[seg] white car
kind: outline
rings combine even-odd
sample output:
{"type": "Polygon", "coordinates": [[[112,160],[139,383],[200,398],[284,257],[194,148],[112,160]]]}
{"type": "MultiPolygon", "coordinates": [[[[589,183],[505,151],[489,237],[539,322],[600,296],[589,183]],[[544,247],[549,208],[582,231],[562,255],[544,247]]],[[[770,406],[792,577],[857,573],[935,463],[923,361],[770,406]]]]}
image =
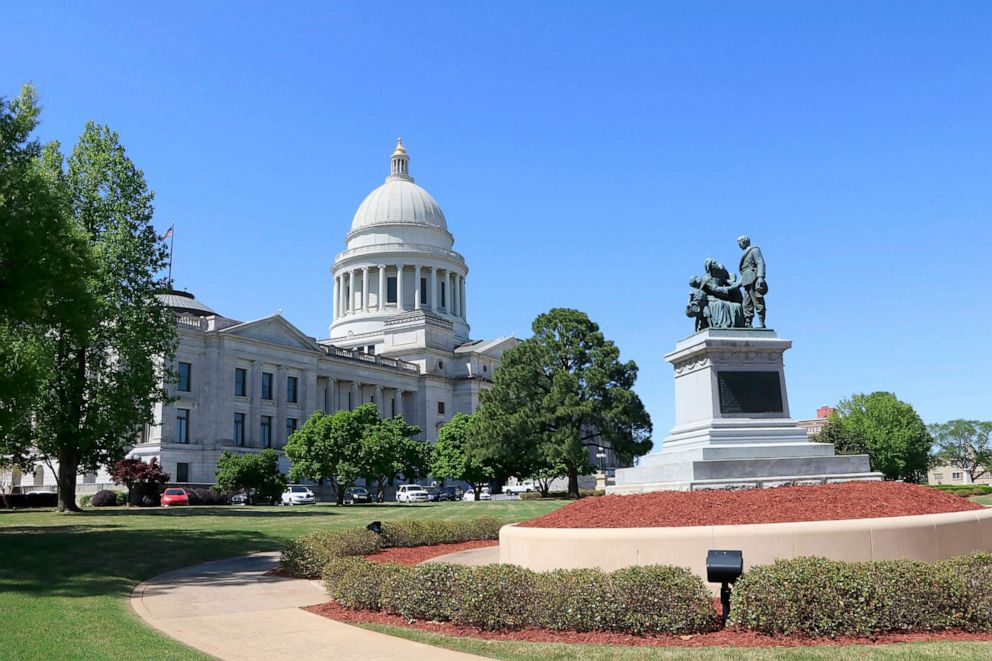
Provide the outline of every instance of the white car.
{"type": "Polygon", "coordinates": [[[430,498],[428,491],[423,487],[419,485],[402,485],[398,487],[396,495],[396,501],[402,503],[428,502],[430,498]]]}
{"type": "Polygon", "coordinates": [[[535,491],[534,487],[532,486],[521,484],[516,484],[518,485],[506,486],[503,488],[503,492],[509,494],[514,494],[518,495],[524,493],[529,493],[535,491]]]}
{"type": "MultiPolygon", "coordinates": [[[[479,501],[491,500],[492,496],[489,487],[482,487],[479,496],[479,501]]],[[[463,501],[475,501],[475,495],[473,490],[469,488],[464,494],[462,498],[463,501]]]]}
{"type": "Polygon", "coordinates": [[[281,501],[283,505],[295,505],[316,504],[316,496],[310,489],[304,486],[291,486],[286,488],[282,495],[281,501]]]}

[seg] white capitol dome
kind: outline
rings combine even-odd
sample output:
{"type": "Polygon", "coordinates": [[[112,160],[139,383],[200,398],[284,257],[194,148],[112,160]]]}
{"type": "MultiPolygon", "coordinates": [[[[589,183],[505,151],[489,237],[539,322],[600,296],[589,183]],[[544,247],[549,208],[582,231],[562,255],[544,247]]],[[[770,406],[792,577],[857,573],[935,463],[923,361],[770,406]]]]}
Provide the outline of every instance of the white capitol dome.
{"type": "Polygon", "coordinates": [[[408,173],[408,159],[406,151],[400,139],[391,158],[392,164],[392,171],[383,184],[371,192],[360,205],[352,220],[351,231],[355,231],[372,226],[403,224],[426,225],[446,231],[447,227],[443,212],[435,200],[426,190],[415,184],[413,179],[408,173]]]}
{"type": "Polygon", "coordinates": [[[336,256],[332,270],[334,278],[334,313],[330,333],[331,339],[381,333],[388,318],[411,311],[423,311],[450,321],[456,336],[463,339],[468,337],[464,284],[468,269],[463,257],[452,249],[455,239],[448,230],[445,216],[437,202],[427,191],[415,184],[409,173],[409,155],[399,139],[390,159],[390,173],[385,182],[366,196],[356,211],[346,238],[346,249],[336,256]]]}

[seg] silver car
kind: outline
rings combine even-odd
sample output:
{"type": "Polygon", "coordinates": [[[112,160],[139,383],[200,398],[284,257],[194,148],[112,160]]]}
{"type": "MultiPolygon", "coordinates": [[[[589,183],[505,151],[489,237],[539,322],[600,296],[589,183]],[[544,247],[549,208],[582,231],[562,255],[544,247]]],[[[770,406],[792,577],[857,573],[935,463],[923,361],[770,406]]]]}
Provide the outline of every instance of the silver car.
{"type": "Polygon", "coordinates": [[[281,501],[283,505],[303,505],[316,503],[316,496],[308,487],[302,486],[290,486],[283,492],[281,501]]]}

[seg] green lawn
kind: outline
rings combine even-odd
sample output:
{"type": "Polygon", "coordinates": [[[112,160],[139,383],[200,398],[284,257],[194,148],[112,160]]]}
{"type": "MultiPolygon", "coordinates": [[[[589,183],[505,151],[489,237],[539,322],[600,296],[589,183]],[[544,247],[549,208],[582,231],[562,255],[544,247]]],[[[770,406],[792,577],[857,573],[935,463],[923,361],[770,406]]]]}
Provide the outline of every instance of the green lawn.
{"type": "MultiPolygon", "coordinates": [[[[318,528],[347,528],[395,518],[470,518],[490,513],[508,521],[530,519],[562,506],[564,501],[524,501],[403,506],[390,504],[342,509],[327,505],[292,508],[267,507],[241,508],[236,507],[90,510],[76,515],[37,511],[0,511],[0,659],[187,659],[204,657],[144,626],[130,610],[126,598],[137,583],[162,572],[200,562],[253,552],[278,549],[285,539],[318,528]]],[[[762,650],[621,648],[581,645],[553,645],[454,639],[427,633],[386,627],[386,632],[464,651],[501,659],[659,659],[666,658],[824,659],[853,654],[875,658],[944,658],[967,659],[992,658],[992,643],[941,643],[836,649],[831,647],[796,650],[762,650]]]]}
{"type": "Polygon", "coordinates": [[[992,643],[977,642],[921,643],[868,646],[823,646],[799,648],[747,648],[715,647],[691,648],[625,647],[579,644],[551,644],[455,638],[434,633],[381,625],[361,625],[368,629],[462,652],[498,659],[517,661],[571,661],[576,658],[585,661],[628,661],[682,659],[694,661],[754,661],[787,660],[791,661],[853,659],[890,659],[904,661],[923,659],[942,660],[946,659],[981,660],[992,658],[992,643]]]}
{"type": "Polygon", "coordinates": [[[984,496],[974,496],[969,499],[985,506],[992,506],[992,495],[986,495],[984,496]]]}
{"type": "Polygon", "coordinates": [[[126,597],[137,583],[166,571],[200,562],[253,552],[279,549],[284,540],[314,529],[363,526],[374,520],[405,518],[469,518],[490,514],[510,521],[530,519],[562,506],[562,501],[525,501],[517,502],[450,503],[408,506],[391,504],[340,508],[328,505],[301,507],[206,507],[165,509],[113,508],[70,514],[42,511],[0,511],[0,659],[80,659],[139,658],[178,659],[199,658],[196,653],[147,627],[131,613],[126,597]]]}

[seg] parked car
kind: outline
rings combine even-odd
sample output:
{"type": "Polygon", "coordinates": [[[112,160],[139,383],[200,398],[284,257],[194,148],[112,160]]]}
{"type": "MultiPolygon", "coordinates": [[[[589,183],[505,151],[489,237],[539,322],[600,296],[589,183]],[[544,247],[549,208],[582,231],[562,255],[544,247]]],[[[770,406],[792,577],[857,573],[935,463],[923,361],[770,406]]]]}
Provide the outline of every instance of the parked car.
{"type": "Polygon", "coordinates": [[[180,488],[166,488],[160,499],[160,503],[162,507],[179,506],[185,506],[189,505],[189,495],[186,489],[180,488]]]}
{"type": "MultiPolygon", "coordinates": [[[[492,496],[489,487],[482,487],[479,496],[479,500],[491,500],[492,496]]],[[[474,501],[475,499],[474,491],[470,488],[463,494],[462,499],[464,501],[474,501]]]]}
{"type": "Polygon", "coordinates": [[[452,486],[448,487],[441,487],[437,497],[437,501],[457,501],[461,499],[464,492],[461,488],[452,486]]]}
{"type": "Polygon", "coordinates": [[[509,494],[513,494],[518,495],[524,493],[535,492],[534,486],[521,484],[510,486],[503,486],[503,492],[509,494]]]}
{"type": "Polygon", "coordinates": [[[428,493],[424,487],[419,485],[411,485],[400,485],[397,491],[396,497],[396,501],[403,503],[428,502],[430,498],[428,493]]]}
{"type": "Polygon", "coordinates": [[[243,493],[238,493],[231,496],[230,501],[231,505],[250,505],[249,499],[247,494],[243,493]]]}
{"type": "Polygon", "coordinates": [[[302,486],[290,486],[283,492],[281,501],[282,505],[293,505],[316,504],[316,496],[308,487],[302,486]]]}
{"type": "Polygon", "coordinates": [[[344,505],[352,505],[358,503],[370,504],[374,501],[370,493],[363,487],[351,487],[345,490],[343,502],[344,505]]]}
{"type": "Polygon", "coordinates": [[[425,487],[426,492],[427,491],[430,502],[438,502],[440,495],[440,488],[434,486],[430,487],[425,487]]]}

